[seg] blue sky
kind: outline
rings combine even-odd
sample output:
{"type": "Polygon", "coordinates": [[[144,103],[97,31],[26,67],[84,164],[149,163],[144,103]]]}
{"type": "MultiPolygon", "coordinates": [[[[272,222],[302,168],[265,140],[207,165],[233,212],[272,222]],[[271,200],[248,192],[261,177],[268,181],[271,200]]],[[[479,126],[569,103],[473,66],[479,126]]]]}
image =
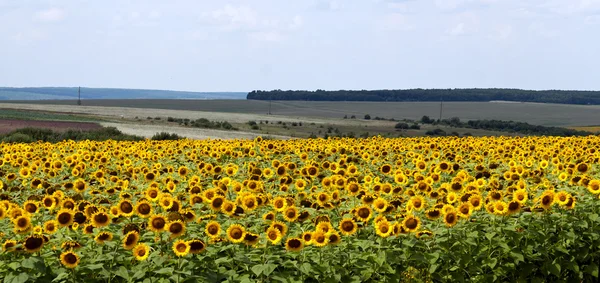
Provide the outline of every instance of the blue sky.
{"type": "Polygon", "coordinates": [[[600,90],[600,0],[252,0],[243,1],[133,0],[0,0],[0,86],[67,86],[110,87],[207,91],[248,91],[256,89],[366,89],[500,87],[535,89],[569,89],[600,90]]]}

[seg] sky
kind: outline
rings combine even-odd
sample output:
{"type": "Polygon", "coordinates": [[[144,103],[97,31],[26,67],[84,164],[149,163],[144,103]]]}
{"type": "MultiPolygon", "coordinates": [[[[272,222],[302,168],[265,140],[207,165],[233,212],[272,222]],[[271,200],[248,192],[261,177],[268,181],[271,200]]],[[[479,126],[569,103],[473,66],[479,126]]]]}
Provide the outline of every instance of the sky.
{"type": "Polygon", "coordinates": [[[0,86],[18,87],[33,86],[70,86],[208,91],[241,91],[281,89],[324,90],[350,89],[465,88],[500,88],[600,90],[600,0],[262,0],[216,1],[194,0],[0,0],[0,86]]]}

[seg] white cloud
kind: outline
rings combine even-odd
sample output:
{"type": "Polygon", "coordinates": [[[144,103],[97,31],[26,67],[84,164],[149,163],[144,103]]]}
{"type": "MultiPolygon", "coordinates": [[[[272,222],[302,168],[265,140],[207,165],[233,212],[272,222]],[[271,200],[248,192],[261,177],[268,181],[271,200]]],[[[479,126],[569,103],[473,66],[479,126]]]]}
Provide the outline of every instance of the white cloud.
{"type": "Polygon", "coordinates": [[[406,16],[400,13],[392,13],[387,15],[382,18],[377,22],[377,26],[379,30],[388,31],[407,31],[415,29],[414,25],[409,22],[406,16]]]}
{"type": "Polygon", "coordinates": [[[557,37],[560,33],[556,30],[548,28],[544,23],[538,22],[536,22],[529,25],[529,31],[535,34],[543,37],[550,38],[557,37]]]}
{"type": "Polygon", "coordinates": [[[212,11],[209,16],[213,23],[219,24],[223,25],[226,29],[232,30],[247,29],[251,29],[256,27],[260,24],[258,13],[253,9],[247,6],[242,5],[236,6],[230,5],[232,4],[227,4],[225,7],[212,11]]]}
{"type": "Polygon", "coordinates": [[[449,34],[455,36],[460,36],[465,34],[466,32],[465,28],[465,24],[461,22],[448,31],[449,34]]]}
{"type": "Polygon", "coordinates": [[[490,34],[489,38],[496,40],[501,41],[505,40],[512,36],[513,32],[513,29],[511,25],[499,25],[501,26],[496,26],[493,33],[491,34],[490,34]]]}
{"type": "Polygon", "coordinates": [[[254,32],[248,33],[248,36],[251,40],[263,42],[280,42],[283,40],[283,36],[280,32],[276,31],[261,31],[259,32],[254,32]]]}
{"type": "Polygon", "coordinates": [[[43,10],[36,12],[35,17],[37,20],[45,22],[58,22],[64,19],[66,15],[66,14],[62,9],[56,8],[52,8],[44,10],[43,10]]]}

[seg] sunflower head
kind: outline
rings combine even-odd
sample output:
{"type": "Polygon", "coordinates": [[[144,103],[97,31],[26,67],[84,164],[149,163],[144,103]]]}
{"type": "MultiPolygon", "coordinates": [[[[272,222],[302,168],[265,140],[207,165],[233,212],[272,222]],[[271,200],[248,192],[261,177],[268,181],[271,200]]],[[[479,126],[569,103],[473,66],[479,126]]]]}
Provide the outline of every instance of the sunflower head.
{"type": "Polygon", "coordinates": [[[78,266],[80,261],[80,260],[79,256],[73,251],[71,250],[63,252],[60,256],[60,260],[61,264],[70,269],[72,269],[78,266]]]}

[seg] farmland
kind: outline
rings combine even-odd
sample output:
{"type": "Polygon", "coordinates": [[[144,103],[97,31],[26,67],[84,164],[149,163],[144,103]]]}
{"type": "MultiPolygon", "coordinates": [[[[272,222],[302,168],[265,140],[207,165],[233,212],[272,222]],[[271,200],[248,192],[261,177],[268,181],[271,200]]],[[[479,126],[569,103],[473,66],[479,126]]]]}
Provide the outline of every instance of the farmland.
{"type": "Polygon", "coordinates": [[[0,258],[0,272],[7,282],[45,281],[130,282],[185,282],[208,281],[247,282],[319,282],[478,281],[591,281],[598,277],[600,217],[597,212],[600,191],[598,137],[577,138],[541,137],[511,138],[507,137],[330,139],[195,141],[96,142],[92,141],[26,144],[1,144],[3,154],[0,159],[0,240],[4,248],[0,258]]]}
{"type": "MultiPolygon", "coordinates": [[[[482,119],[494,119],[526,122],[537,125],[552,126],[585,126],[598,124],[597,112],[600,106],[533,103],[477,102],[443,102],[443,118],[458,117],[463,120],[482,119]]],[[[354,115],[359,119],[368,114],[373,117],[417,120],[426,115],[438,119],[440,112],[440,102],[345,102],[341,101],[331,102],[307,101],[271,101],[271,115],[282,117],[302,117],[308,119],[320,118],[325,119],[331,118],[336,119],[354,115]]],[[[269,111],[269,101],[245,100],[87,100],[82,103],[86,106],[121,107],[214,112],[238,114],[250,114],[266,116],[269,111]]],[[[55,101],[36,101],[31,103],[47,105],[74,105],[75,101],[55,101]]],[[[7,107],[8,103],[2,103],[2,107],[7,107]]]]}

